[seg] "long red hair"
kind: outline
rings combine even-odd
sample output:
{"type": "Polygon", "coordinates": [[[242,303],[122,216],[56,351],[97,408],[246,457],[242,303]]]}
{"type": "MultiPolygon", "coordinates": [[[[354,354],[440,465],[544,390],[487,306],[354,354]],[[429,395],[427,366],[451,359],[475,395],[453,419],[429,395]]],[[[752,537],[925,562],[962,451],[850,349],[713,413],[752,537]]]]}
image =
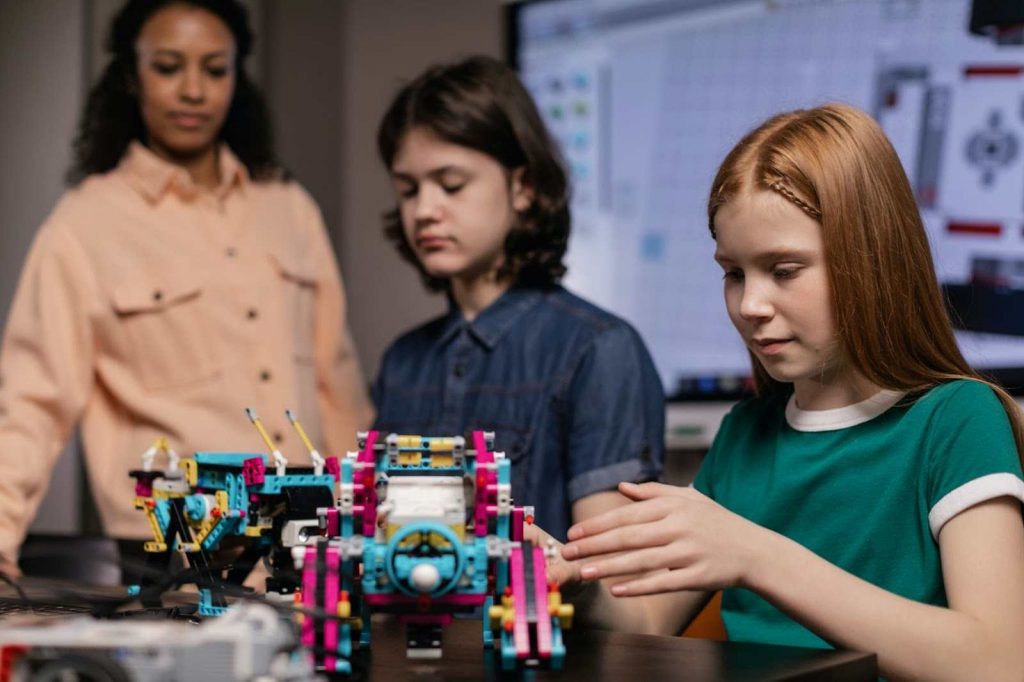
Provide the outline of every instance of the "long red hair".
{"type": "MultiPolygon", "coordinates": [[[[1024,430],[1019,406],[1005,390],[985,379],[969,366],[959,349],[938,284],[924,227],[913,193],[898,156],[879,125],[865,112],[849,105],[831,104],[774,116],[746,135],[728,154],[716,174],[708,201],[709,226],[714,237],[714,219],[719,208],[740,194],[760,190],[774,191],[815,219],[821,226],[838,339],[848,362],[865,378],[884,388],[917,393],[949,380],[968,379],[986,383],[996,392],[1009,417],[1019,453],[1024,452],[1024,430]]],[[[755,384],[758,394],[778,384],[752,356],[755,384]]]]}

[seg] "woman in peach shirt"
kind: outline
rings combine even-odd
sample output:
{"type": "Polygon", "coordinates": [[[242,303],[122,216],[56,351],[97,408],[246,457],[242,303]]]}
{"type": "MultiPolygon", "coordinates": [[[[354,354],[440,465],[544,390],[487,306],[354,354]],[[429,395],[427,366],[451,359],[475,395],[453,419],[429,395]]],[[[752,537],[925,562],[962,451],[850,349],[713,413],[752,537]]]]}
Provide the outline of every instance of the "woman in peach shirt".
{"type": "Polygon", "coordinates": [[[0,565],[14,572],[18,548],[42,498],[58,453],[76,424],[80,424],[89,479],[106,534],[119,538],[144,538],[150,534],[144,515],[133,509],[133,483],[127,471],[140,465],[140,454],[162,435],[183,456],[198,450],[264,451],[264,447],[242,410],[253,406],[292,463],[308,463],[308,456],[287,423],[284,408],[296,409],[312,439],[329,453],[344,452],[373,416],[344,318],[345,302],[340,276],[318,208],[302,187],[287,178],[275,161],[264,103],[242,69],[251,41],[246,12],[235,0],[131,0],[114,20],[109,39],[112,61],[89,97],[75,145],[76,160],[70,176],[74,184],[39,231],[22,272],[0,352],[0,565]]]}

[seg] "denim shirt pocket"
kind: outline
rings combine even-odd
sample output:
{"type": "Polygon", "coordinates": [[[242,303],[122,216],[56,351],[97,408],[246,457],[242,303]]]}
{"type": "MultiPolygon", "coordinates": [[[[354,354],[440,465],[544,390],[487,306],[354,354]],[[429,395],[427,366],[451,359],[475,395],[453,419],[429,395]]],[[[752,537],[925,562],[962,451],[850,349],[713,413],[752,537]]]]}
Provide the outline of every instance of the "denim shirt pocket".
{"type": "Polygon", "coordinates": [[[203,382],[219,375],[219,354],[215,329],[204,296],[206,286],[200,275],[184,269],[169,269],[164,271],[139,273],[123,276],[115,285],[111,294],[111,302],[119,325],[128,339],[131,350],[130,363],[138,373],[144,386],[156,390],[203,382]]]}
{"type": "Polygon", "coordinates": [[[512,490],[515,503],[519,505],[532,504],[531,500],[522,499],[524,494],[529,488],[530,455],[534,432],[530,426],[523,427],[507,424],[493,424],[481,427],[495,432],[495,451],[504,452],[511,465],[512,490]]]}

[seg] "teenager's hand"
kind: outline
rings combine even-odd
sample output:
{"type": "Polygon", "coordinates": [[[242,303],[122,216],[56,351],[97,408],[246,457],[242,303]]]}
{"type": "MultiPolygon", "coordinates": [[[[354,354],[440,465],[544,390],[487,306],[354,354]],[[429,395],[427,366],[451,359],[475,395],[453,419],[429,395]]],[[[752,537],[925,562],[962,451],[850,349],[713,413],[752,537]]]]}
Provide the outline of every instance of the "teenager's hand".
{"type": "Polygon", "coordinates": [[[565,560],[562,553],[563,544],[554,539],[536,524],[523,524],[523,540],[532,542],[536,546],[546,549],[549,539],[554,543],[556,551],[555,558],[547,560],[547,579],[556,581],[561,588],[571,591],[575,587],[579,587],[582,581],[579,571],[579,563],[565,560]]]}
{"type": "Polygon", "coordinates": [[[0,573],[11,579],[21,578],[22,574],[17,564],[6,560],[7,559],[0,559],[0,573]]]}
{"type": "Polygon", "coordinates": [[[655,483],[636,484],[621,483],[618,490],[635,502],[576,524],[569,531],[570,542],[562,548],[563,556],[585,581],[650,572],[648,575],[614,585],[610,591],[619,597],[684,590],[715,590],[744,584],[758,547],[763,546],[769,531],[727,510],[696,490],[655,483]]]}

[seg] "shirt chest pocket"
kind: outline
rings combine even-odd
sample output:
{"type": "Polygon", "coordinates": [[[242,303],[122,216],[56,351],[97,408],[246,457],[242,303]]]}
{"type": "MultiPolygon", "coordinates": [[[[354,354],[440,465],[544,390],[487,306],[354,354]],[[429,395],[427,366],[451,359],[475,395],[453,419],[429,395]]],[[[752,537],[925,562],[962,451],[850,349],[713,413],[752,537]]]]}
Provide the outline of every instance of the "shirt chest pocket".
{"type": "Polygon", "coordinates": [[[531,452],[533,437],[533,429],[526,425],[518,426],[500,423],[486,429],[495,431],[495,438],[494,447],[495,451],[504,452],[510,462],[511,470],[512,496],[517,505],[532,505],[536,503],[536,499],[532,499],[530,493],[535,487],[535,482],[531,476],[532,461],[531,452]]]}
{"type": "Polygon", "coordinates": [[[278,282],[284,314],[283,319],[288,323],[288,329],[292,336],[294,359],[303,362],[312,362],[314,351],[314,340],[316,320],[316,302],[318,283],[315,270],[305,258],[290,258],[283,254],[271,254],[270,257],[279,278],[278,282]]]}
{"type": "Polygon", "coordinates": [[[219,374],[219,337],[208,301],[204,297],[206,287],[200,275],[183,270],[160,272],[152,272],[123,278],[113,289],[112,302],[118,322],[128,342],[131,368],[137,372],[146,388],[156,390],[210,381],[219,374]]]}

